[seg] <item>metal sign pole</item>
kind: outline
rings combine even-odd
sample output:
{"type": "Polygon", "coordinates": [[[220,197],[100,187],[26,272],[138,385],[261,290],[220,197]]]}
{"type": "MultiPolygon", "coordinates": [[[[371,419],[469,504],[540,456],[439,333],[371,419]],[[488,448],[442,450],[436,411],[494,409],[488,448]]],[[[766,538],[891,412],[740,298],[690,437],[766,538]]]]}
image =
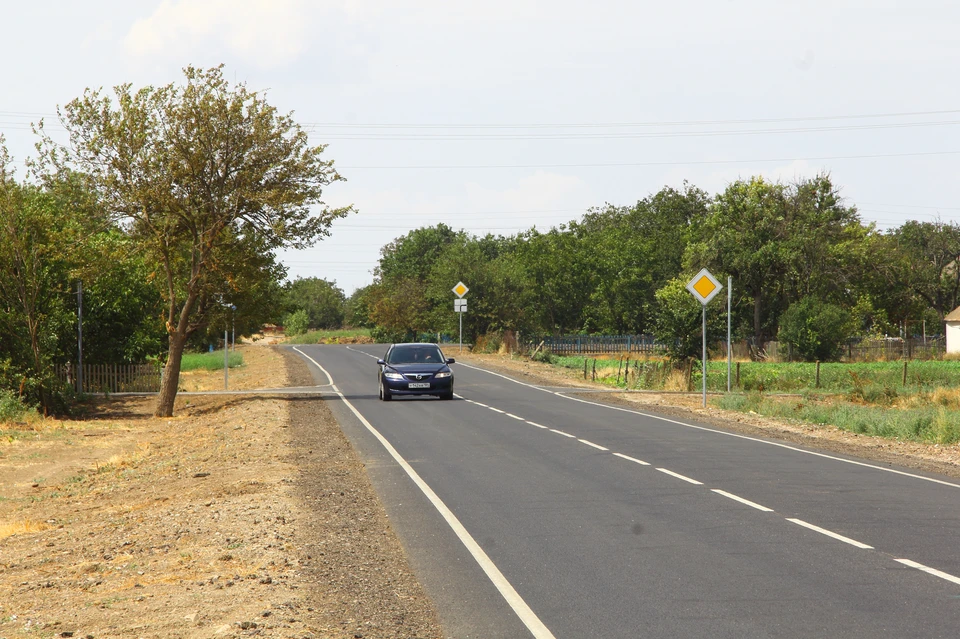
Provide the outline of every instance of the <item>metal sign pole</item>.
{"type": "Polygon", "coordinates": [[[703,320],[702,327],[702,340],[703,348],[702,371],[703,404],[703,407],[706,408],[707,404],[706,390],[707,386],[707,352],[706,329],[706,303],[702,307],[702,316],[703,320]]]}
{"type": "Polygon", "coordinates": [[[732,348],[731,337],[731,319],[732,297],[732,276],[728,276],[728,307],[727,311],[728,319],[727,344],[728,361],[727,374],[727,393],[731,391],[732,348]]]}
{"type": "Polygon", "coordinates": [[[459,352],[462,353],[462,320],[463,314],[461,311],[459,314],[459,352]]]}

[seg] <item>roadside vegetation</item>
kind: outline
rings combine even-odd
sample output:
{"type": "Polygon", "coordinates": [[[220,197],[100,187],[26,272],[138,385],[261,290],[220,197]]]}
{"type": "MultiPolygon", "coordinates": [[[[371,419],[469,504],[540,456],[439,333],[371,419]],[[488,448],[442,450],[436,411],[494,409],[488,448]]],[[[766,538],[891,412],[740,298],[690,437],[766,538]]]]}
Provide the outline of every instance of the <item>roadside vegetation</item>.
{"type": "MultiPolygon", "coordinates": [[[[184,353],[181,370],[185,372],[197,370],[204,370],[208,371],[223,370],[224,362],[224,357],[223,350],[204,353],[184,353]]],[[[236,351],[229,351],[227,359],[229,369],[243,366],[243,354],[236,351]]]]}
{"type": "Polygon", "coordinates": [[[299,335],[290,336],[286,339],[286,343],[297,344],[335,343],[341,341],[346,342],[351,341],[372,341],[370,329],[362,328],[352,328],[348,329],[312,330],[299,335]]]}
{"type": "MultiPolygon", "coordinates": [[[[732,276],[732,326],[734,341],[747,342],[757,359],[774,340],[804,361],[822,361],[820,390],[839,390],[851,375],[831,368],[850,339],[943,335],[944,317],[960,304],[960,224],[940,220],[908,222],[883,231],[864,221],[829,173],[803,176],[790,183],[772,183],[757,175],[739,179],[713,195],[689,183],[638,196],[637,202],[596,206],[563,225],[502,236],[478,236],[443,224],[415,229],[381,247],[372,283],[347,295],[332,279],[288,276],[277,250],[306,247],[328,235],[333,221],[354,212],[353,207],[329,208],[322,201],[324,189],[344,179],[291,116],[280,113],[260,93],[226,81],[222,68],[186,68],[181,82],[137,91],[123,84],[111,94],[91,89],[60,109],[59,125],[67,134],[55,140],[38,125],[39,142],[26,179],[19,179],[0,137],[0,388],[14,393],[21,404],[48,413],[68,412],[77,398],[61,369],[76,362],[81,286],[85,364],[138,364],[157,358],[166,366],[156,414],[171,415],[184,354],[219,346],[224,328],[248,337],[267,324],[280,325],[292,342],[457,340],[463,319],[463,342],[485,351],[522,349],[551,334],[654,335],[677,367],[700,352],[701,308],[684,287],[691,276],[705,266],[724,284],[732,276]],[[467,313],[455,314],[451,289],[460,280],[469,286],[467,313]],[[232,169],[244,169],[209,193],[206,178],[232,169]],[[185,156],[161,161],[153,154],[166,147],[185,156]],[[152,180],[129,182],[118,165],[152,180]],[[198,146],[180,144],[184,131],[198,146]],[[177,144],[163,137],[176,130],[177,144]]],[[[741,370],[741,389],[802,391],[810,386],[809,368],[772,369],[746,367],[741,370]]],[[[689,381],[674,370],[650,365],[630,377],[643,386],[678,386],[689,381]]],[[[918,390],[950,381],[933,367],[910,369],[908,385],[918,390]]],[[[723,303],[714,302],[707,312],[707,339],[714,344],[726,331],[723,303]]],[[[879,372],[857,369],[855,375],[873,379],[879,372]]],[[[896,386],[878,379],[867,386],[896,386]]]]}
{"type": "MultiPolygon", "coordinates": [[[[854,433],[943,445],[960,443],[960,360],[900,362],[826,363],[820,365],[819,387],[817,383],[817,363],[733,362],[731,369],[731,393],[726,393],[727,361],[708,361],[707,378],[710,404],[718,408],[819,425],[827,425],[854,433]],[[739,386],[736,376],[739,367],[739,386]]],[[[535,358],[575,373],[576,377],[621,389],[672,392],[696,392],[703,387],[699,362],[677,365],[665,358],[628,359],[624,356],[558,356],[549,354],[535,358]]]]}

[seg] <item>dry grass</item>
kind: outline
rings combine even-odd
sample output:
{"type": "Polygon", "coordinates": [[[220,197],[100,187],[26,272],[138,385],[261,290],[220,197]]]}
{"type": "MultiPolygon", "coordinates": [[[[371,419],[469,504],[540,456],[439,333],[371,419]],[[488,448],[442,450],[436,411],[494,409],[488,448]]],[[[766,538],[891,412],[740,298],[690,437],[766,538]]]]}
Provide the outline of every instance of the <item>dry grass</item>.
{"type": "Polygon", "coordinates": [[[26,519],[21,521],[7,524],[0,523],[0,539],[2,539],[19,534],[38,532],[50,529],[52,526],[46,523],[34,520],[26,519]]]}

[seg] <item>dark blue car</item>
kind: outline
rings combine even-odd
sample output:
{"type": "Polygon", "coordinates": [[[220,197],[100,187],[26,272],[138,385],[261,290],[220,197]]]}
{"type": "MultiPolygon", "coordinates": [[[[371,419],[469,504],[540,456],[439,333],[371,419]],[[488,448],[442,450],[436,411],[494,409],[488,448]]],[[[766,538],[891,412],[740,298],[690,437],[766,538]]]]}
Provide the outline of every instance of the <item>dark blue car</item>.
{"type": "Polygon", "coordinates": [[[445,358],[437,345],[428,343],[407,343],[391,345],[383,359],[378,360],[379,369],[379,396],[382,401],[390,401],[394,395],[434,395],[446,400],[453,399],[453,373],[448,365],[456,362],[453,358],[445,358]]]}

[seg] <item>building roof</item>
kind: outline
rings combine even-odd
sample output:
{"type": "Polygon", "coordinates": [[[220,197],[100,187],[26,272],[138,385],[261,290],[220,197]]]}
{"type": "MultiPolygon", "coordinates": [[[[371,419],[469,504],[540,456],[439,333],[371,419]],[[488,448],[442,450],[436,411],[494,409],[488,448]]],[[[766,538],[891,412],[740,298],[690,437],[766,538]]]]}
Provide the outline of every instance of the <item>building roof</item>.
{"type": "Polygon", "coordinates": [[[955,321],[960,322],[960,306],[944,317],[944,321],[955,321]]]}

